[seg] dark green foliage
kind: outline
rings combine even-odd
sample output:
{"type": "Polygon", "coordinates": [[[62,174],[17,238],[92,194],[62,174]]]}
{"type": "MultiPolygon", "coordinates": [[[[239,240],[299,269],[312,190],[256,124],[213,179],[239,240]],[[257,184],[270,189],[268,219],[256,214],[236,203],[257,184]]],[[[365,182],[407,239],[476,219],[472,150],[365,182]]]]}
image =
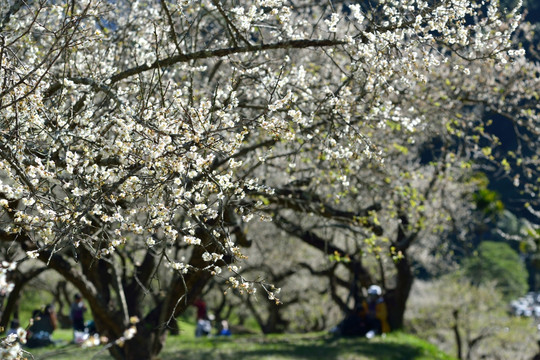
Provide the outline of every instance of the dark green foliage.
{"type": "Polygon", "coordinates": [[[523,295],[527,290],[527,271],[517,252],[512,249],[507,243],[502,242],[484,241],[478,246],[475,256],[470,257],[465,260],[463,266],[465,274],[473,284],[478,285],[492,281],[496,282],[498,288],[506,299],[523,295]]]}
{"type": "Polygon", "coordinates": [[[483,211],[486,216],[491,216],[500,214],[504,210],[504,206],[497,192],[491,190],[486,188],[482,188],[473,194],[473,198],[479,210],[483,211]]]}

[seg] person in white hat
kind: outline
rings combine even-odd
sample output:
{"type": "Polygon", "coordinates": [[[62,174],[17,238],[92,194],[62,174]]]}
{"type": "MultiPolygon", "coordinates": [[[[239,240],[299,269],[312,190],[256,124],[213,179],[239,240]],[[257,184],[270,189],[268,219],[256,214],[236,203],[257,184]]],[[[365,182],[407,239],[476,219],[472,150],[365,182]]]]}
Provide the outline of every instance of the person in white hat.
{"type": "Polygon", "coordinates": [[[370,338],[377,334],[387,333],[391,330],[387,320],[387,307],[383,297],[382,296],[382,290],[380,286],[376,285],[371,285],[367,291],[367,299],[363,301],[362,305],[361,314],[360,314],[364,321],[366,328],[366,337],[370,338]]]}

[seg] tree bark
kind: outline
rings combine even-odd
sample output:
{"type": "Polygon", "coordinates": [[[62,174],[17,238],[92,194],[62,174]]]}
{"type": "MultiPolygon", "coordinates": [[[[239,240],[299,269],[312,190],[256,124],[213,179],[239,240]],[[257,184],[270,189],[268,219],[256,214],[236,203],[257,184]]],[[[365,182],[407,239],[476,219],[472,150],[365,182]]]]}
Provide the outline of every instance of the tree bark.
{"type": "Polygon", "coordinates": [[[388,321],[392,330],[395,330],[403,328],[406,305],[412,286],[414,278],[406,255],[396,263],[397,276],[396,287],[385,294],[385,300],[387,304],[388,312],[388,321]]]}
{"type": "Polygon", "coordinates": [[[58,305],[57,310],[57,318],[60,325],[60,328],[65,329],[70,329],[72,326],[72,321],[70,317],[70,298],[68,294],[67,287],[67,282],[63,280],[59,281],[56,287],[54,296],[55,300],[58,305]],[[68,313],[66,315],[64,312],[64,307],[66,304],[68,313]]]}
{"type": "Polygon", "coordinates": [[[409,225],[408,217],[404,214],[400,214],[400,223],[397,229],[397,235],[395,240],[392,244],[397,252],[401,253],[401,258],[395,262],[395,267],[397,271],[396,277],[396,287],[387,294],[388,316],[389,324],[392,330],[403,329],[404,316],[406,308],[406,304],[413,284],[414,278],[409,260],[407,255],[407,251],[412,243],[418,236],[418,231],[407,234],[406,231],[409,225]]]}
{"type": "Polygon", "coordinates": [[[462,352],[462,342],[461,335],[459,329],[459,311],[456,309],[453,311],[454,323],[452,328],[455,336],[457,349],[457,359],[461,360],[463,359],[462,352]]]}
{"type": "MultiPolygon", "coordinates": [[[[109,349],[110,354],[117,360],[126,360],[155,359],[163,347],[166,339],[169,328],[168,324],[172,321],[190,305],[199,295],[210,276],[203,272],[184,275],[183,281],[174,276],[169,287],[171,293],[161,299],[159,302],[145,317],[141,318],[138,324],[136,325],[137,331],[133,338],[128,340],[121,346],[114,346],[109,349]],[[184,291],[183,282],[185,282],[189,291],[189,295],[184,291]],[[183,284],[181,286],[173,284],[183,284]]],[[[96,326],[99,333],[103,324],[98,320],[112,310],[96,309],[92,308],[92,311],[100,312],[101,316],[96,320],[96,326]]],[[[136,307],[133,303],[130,310],[139,314],[143,312],[142,305],[144,304],[140,301],[136,307]]],[[[111,341],[119,338],[124,334],[118,333],[114,333],[111,341]]],[[[126,297],[137,296],[133,294],[126,294],[126,297]]],[[[138,290],[132,289],[135,293],[138,290]]]]}
{"type": "Polygon", "coordinates": [[[0,319],[0,327],[7,330],[9,323],[10,319],[16,310],[18,305],[20,294],[26,284],[31,280],[47,269],[43,266],[42,268],[34,269],[27,273],[22,273],[18,271],[13,272],[11,280],[15,285],[13,289],[7,297],[7,301],[2,311],[0,319]]]}

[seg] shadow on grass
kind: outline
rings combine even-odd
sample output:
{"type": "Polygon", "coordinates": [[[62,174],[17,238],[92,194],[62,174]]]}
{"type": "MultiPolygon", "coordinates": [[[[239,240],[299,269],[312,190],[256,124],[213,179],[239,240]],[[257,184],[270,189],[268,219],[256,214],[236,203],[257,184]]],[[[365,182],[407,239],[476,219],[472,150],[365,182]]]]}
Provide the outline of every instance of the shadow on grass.
{"type": "Polygon", "coordinates": [[[54,346],[50,346],[42,348],[32,349],[24,349],[28,351],[27,358],[31,360],[84,360],[88,359],[97,360],[111,360],[112,358],[107,351],[103,351],[103,349],[99,347],[89,348],[84,349],[77,345],[73,344],[66,344],[68,345],[54,346]]]}
{"type": "Polygon", "coordinates": [[[205,345],[190,341],[185,343],[174,351],[166,351],[159,356],[163,360],[185,360],[189,359],[202,360],[232,360],[241,359],[245,360],[266,359],[278,360],[295,359],[364,360],[382,359],[387,360],[411,360],[425,358],[421,349],[410,345],[387,342],[381,339],[374,341],[369,341],[365,339],[351,338],[335,338],[324,336],[313,338],[302,338],[294,337],[290,339],[282,338],[245,338],[231,339],[227,342],[221,340],[217,341],[209,341],[213,344],[209,346],[208,342],[204,341],[205,345]]]}

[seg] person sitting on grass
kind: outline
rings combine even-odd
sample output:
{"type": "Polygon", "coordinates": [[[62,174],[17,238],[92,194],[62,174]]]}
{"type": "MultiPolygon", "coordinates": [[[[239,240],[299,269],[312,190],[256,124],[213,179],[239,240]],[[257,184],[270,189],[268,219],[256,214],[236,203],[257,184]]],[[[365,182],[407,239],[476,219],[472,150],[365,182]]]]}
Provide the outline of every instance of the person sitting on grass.
{"type": "Polygon", "coordinates": [[[381,296],[382,292],[381,288],[377,285],[372,285],[368,288],[367,295],[368,293],[367,299],[363,301],[360,316],[363,320],[365,335],[366,337],[371,338],[375,335],[390,332],[390,327],[387,320],[387,307],[383,297],[381,296]]]}
{"type": "Polygon", "coordinates": [[[227,320],[222,320],[221,323],[221,329],[218,334],[218,336],[231,336],[232,334],[229,328],[229,325],[227,320]]]}
{"type": "Polygon", "coordinates": [[[31,320],[32,324],[28,330],[28,335],[27,346],[30,348],[42,347],[54,344],[53,340],[51,338],[53,332],[57,327],[57,320],[55,311],[53,306],[49,304],[42,310],[34,310],[31,320]]]}
{"type": "Polygon", "coordinates": [[[387,319],[387,307],[382,295],[382,290],[378,285],[373,285],[368,288],[367,297],[364,301],[357,303],[355,309],[348,314],[338,325],[330,330],[332,334],[344,336],[364,336],[371,338],[378,334],[387,333],[390,329],[387,319]]]}

